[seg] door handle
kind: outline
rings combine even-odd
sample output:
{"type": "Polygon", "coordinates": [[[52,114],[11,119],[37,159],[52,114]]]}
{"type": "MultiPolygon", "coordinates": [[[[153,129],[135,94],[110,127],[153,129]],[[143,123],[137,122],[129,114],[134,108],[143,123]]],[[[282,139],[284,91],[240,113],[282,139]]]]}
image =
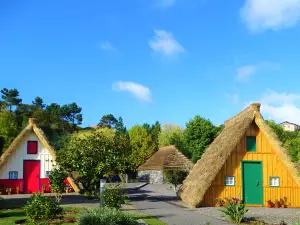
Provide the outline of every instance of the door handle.
{"type": "Polygon", "coordinates": [[[259,181],[257,181],[257,185],[255,186],[259,186],[259,181]]]}

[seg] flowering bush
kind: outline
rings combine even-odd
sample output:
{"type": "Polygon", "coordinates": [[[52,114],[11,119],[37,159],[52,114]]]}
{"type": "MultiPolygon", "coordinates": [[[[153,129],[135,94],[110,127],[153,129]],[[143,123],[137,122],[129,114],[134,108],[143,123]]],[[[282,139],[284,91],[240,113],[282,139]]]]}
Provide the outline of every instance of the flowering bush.
{"type": "Polygon", "coordinates": [[[223,206],[225,202],[224,200],[220,198],[216,198],[216,204],[219,206],[223,206]]]}
{"type": "Polygon", "coordinates": [[[239,224],[241,223],[244,216],[248,211],[248,210],[246,207],[244,202],[237,198],[226,198],[226,205],[221,208],[220,211],[224,213],[228,218],[231,221],[235,223],[239,224]]]}

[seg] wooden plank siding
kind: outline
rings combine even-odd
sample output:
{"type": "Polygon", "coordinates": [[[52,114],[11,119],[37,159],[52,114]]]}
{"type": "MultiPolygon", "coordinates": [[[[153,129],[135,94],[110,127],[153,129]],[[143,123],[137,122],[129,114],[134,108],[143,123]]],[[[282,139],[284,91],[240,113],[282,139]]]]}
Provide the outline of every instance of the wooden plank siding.
{"type": "Polygon", "coordinates": [[[288,199],[288,205],[291,207],[300,207],[300,189],[288,171],[277,156],[268,141],[264,136],[255,123],[252,123],[245,135],[240,142],[240,143],[232,153],[214,180],[212,184],[206,193],[201,204],[203,206],[216,206],[216,198],[230,198],[234,197],[242,199],[242,160],[253,160],[262,161],[263,169],[263,196],[264,206],[267,206],[267,200],[275,200],[286,196],[288,199]],[[246,152],[246,136],[256,136],[256,152],[246,152]],[[280,177],[280,187],[270,187],[269,181],[271,176],[276,176],[280,177]],[[225,186],[225,176],[235,176],[235,187],[225,186]]]}

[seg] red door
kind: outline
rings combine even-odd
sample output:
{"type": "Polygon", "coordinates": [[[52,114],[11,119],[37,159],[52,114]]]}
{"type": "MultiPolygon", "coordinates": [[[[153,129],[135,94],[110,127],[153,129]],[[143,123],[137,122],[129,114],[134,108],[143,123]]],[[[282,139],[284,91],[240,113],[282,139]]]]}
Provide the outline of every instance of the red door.
{"type": "Polygon", "coordinates": [[[31,193],[38,192],[39,190],[40,172],[40,161],[34,160],[24,160],[24,172],[23,176],[24,182],[24,192],[27,193],[31,193]]]}

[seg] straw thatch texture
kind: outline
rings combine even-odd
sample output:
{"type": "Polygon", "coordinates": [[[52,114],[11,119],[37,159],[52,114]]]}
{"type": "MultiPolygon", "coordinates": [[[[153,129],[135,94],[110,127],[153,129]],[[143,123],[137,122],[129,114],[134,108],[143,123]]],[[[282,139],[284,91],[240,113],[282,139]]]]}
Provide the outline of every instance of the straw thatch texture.
{"type": "MultiPolygon", "coordinates": [[[[49,143],[46,136],[42,130],[37,124],[34,119],[30,118],[28,124],[14,140],[2,155],[0,158],[0,169],[1,169],[9,158],[11,156],[12,156],[17,149],[18,146],[26,137],[28,135],[33,131],[37,136],[42,143],[49,152],[55,161],[56,157],[56,153],[55,151],[49,143]]],[[[75,192],[79,192],[80,190],[78,186],[77,185],[71,177],[68,177],[67,179],[74,190],[75,192]]]]}
{"type": "Polygon", "coordinates": [[[241,139],[254,119],[258,109],[258,105],[252,105],[231,119],[225,122],[225,128],[220,134],[206,150],[202,157],[195,165],[184,182],[179,192],[181,199],[191,207],[197,207],[201,202],[206,192],[223,166],[229,156],[239,143],[241,139]]]}
{"type": "Polygon", "coordinates": [[[197,207],[201,202],[206,192],[211,185],[217,175],[232,152],[237,146],[251,124],[254,121],[273,147],[274,150],[298,185],[300,185],[300,179],[297,175],[296,165],[291,160],[287,153],[287,150],[283,148],[275,133],[272,130],[267,124],[260,113],[260,104],[252,104],[247,108],[236,116],[225,122],[225,128],[221,133],[207,149],[200,160],[197,162],[184,182],[179,192],[180,198],[191,207],[197,207]]]}
{"type": "Polygon", "coordinates": [[[170,168],[191,168],[193,164],[192,163],[191,161],[178,150],[177,150],[175,146],[171,145],[172,146],[167,146],[159,148],[159,150],[150,157],[145,163],[138,167],[138,170],[158,170],[170,168]]]}

